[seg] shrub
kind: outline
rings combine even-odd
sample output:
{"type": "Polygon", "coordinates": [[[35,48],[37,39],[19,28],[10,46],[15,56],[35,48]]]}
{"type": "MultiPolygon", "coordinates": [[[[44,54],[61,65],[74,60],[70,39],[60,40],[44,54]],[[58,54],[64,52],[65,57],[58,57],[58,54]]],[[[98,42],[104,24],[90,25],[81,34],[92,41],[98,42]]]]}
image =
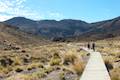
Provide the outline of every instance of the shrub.
{"type": "Polygon", "coordinates": [[[35,73],[31,74],[31,78],[33,78],[33,80],[35,80],[35,78],[39,78],[37,79],[40,80],[40,78],[42,78],[46,76],[45,72],[41,70],[42,71],[33,72],[35,73]]]}
{"type": "Polygon", "coordinates": [[[14,65],[21,65],[23,63],[21,59],[21,57],[17,56],[15,56],[14,59],[14,65]]]}
{"type": "Polygon", "coordinates": [[[18,73],[23,71],[23,69],[19,68],[18,68],[14,71],[18,72],[18,73]]]}
{"type": "Polygon", "coordinates": [[[8,58],[7,57],[7,61],[8,65],[12,65],[14,61],[12,59],[8,58]]]}
{"type": "Polygon", "coordinates": [[[48,74],[53,71],[53,68],[50,66],[46,68],[44,72],[48,74]]]}
{"type": "Polygon", "coordinates": [[[14,61],[9,58],[4,58],[6,59],[2,59],[1,58],[0,63],[3,67],[7,67],[8,65],[12,65],[12,64],[14,61]]]}
{"type": "Polygon", "coordinates": [[[118,77],[119,76],[114,76],[114,78],[113,76],[111,80],[120,80],[118,77]]]}
{"type": "Polygon", "coordinates": [[[75,60],[77,57],[74,53],[69,53],[71,54],[65,54],[64,60],[64,64],[69,65],[71,62],[73,64],[75,60]]]}
{"type": "Polygon", "coordinates": [[[21,50],[22,53],[26,53],[26,50],[21,50]]]}
{"type": "Polygon", "coordinates": [[[60,65],[61,61],[61,59],[57,59],[53,58],[52,60],[51,58],[50,65],[52,66],[56,65],[60,65]]]}
{"type": "Polygon", "coordinates": [[[111,80],[120,80],[120,68],[115,68],[110,71],[111,76],[111,80]]]}
{"type": "Polygon", "coordinates": [[[29,63],[31,61],[29,59],[25,58],[23,58],[23,62],[25,63],[29,63]]]}
{"type": "Polygon", "coordinates": [[[26,67],[28,68],[26,69],[30,70],[38,68],[44,68],[42,64],[40,63],[32,63],[26,67]]]}
{"type": "Polygon", "coordinates": [[[7,65],[6,61],[4,60],[6,59],[1,59],[0,62],[0,64],[4,67],[8,66],[7,65]]]}
{"type": "Polygon", "coordinates": [[[13,70],[12,67],[6,67],[0,66],[0,74],[7,74],[13,70]]]}
{"type": "Polygon", "coordinates": [[[109,72],[112,68],[113,70],[113,66],[111,62],[109,61],[111,60],[106,59],[105,61],[105,65],[108,71],[109,72]]]}
{"type": "Polygon", "coordinates": [[[55,53],[50,61],[50,65],[54,66],[55,65],[60,65],[61,61],[61,59],[58,53],[55,53]]]}
{"type": "Polygon", "coordinates": [[[79,75],[81,75],[84,69],[84,65],[83,62],[79,61],[81,60],[76,60],[72,66],[73,70],[79,75]]]}
{"type": "Polygon", "coordinates": [[[64,72],[62,72],[58,75],[60,76],[60,80],[65,80],[65,76],[64,72]]]}
{"type": "Polygon", "coordinates": [[[16,74],[16,76],[11,76],[6,79],[7,80],[40,80],[38,78],[31,75],[20,74],[16,74]]]}

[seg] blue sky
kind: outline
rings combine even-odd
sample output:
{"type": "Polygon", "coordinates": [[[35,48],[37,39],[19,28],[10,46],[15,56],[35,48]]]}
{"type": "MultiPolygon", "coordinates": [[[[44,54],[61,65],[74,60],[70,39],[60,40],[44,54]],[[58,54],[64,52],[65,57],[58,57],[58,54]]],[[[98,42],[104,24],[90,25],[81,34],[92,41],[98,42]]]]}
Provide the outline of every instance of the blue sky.
{"type": "Polygon", "coordinates": [[[66,19],[75,19],[82,20],[88,22],[93,22],[105,20],[114,18],[120,16],[120,0],[0,0],[0,21],[3,21],[11,18],[14,17],[20,16],[36,20],[47,19],[53,19],[57,20],[66,19]]]}

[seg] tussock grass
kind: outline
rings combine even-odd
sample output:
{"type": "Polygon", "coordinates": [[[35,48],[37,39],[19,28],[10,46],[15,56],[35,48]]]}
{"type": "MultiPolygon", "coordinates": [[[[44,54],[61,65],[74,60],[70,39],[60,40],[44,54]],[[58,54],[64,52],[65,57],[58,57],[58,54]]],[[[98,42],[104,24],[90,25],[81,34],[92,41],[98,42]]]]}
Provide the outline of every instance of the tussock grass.
{"type": "Polygon", "coordinates": [[[72,63],[72,65],[77,57],[76,53],[75,53],[72,51],[68,51],[64,56],[64,64],[67,65],[68,65],[72,63]]]}
{"type": "Polygon", "coordinates": [[[85,67],[83,62],[77,59],[76,59],[73,65],[72,66],[73,70],[79,75],[81,75],[84,69],[84,67],[85,67]]]}
{"type": "MultiPolygon", "coordinates": [[[[51,73],[53,72],[53,73],[57,71],[62,71],[63,73],[59,74],[60,78],[64,80],[64,74],[66,73],[74,75],[77,75],[77,73],[79,77],[82,73],[84,68],[84,62],[82,62],[82,56],[86,56],[86,54],[84,55],[85,52],[79,51],[77,50],[79,49],[73,46],[68,45],[65,43],[63,43],[55,44],[54,43],[50,45],[39,46],[31,48],[27,48],[23,49],[26,51],[25,53],[20,51],[12,53],[14,51],[11,51],[11,56],[10,53],[5,55],[6,56],[12,60],[14,60],[13,61],[12,65],[10,65],[5,68],[0,66],[0,75],[2,72],[2,74],[4,73],[5,75],[10,73],[12,71],[16,73],[13,77],[12,73],[6,80],[40,80],[40,79],[45,77],[51,73]]],[[[0,59],[2,56],[1,54],[0,59]]]]}
{"type": "Polygon", "coordinates": [[[111,72],[109,71],[113,69],[113,67],[112,62],[108,61],[110,60],[105,60],[105,65],[107,68],[108,72],[111,72]]]}
{"type": "Polygon", "coordinates": [[[120,80],[120,76],[119,78],[120,74],[120,66],[119,68],[120,64],[119,66],[120,54],[120,39],[114,38],[116,39],[111,39],[105,40],[97,41],[97,50],[101,52],[104,59],[105,64],[110,74],[111,78],[111,80],[120,80]]]}
{"type": "Polygon", "coordinates": [[[54,53],[52,58],[50,62],[51,67],[52,66],[56,65],[60,65],[61,61],[62,62],[61,58],[58,53],[54,53]]]}
{"type": "Polygon", "coordinates": [[[120,80],[120,68],[116,68],[112,70],[110,74],[111,76],[111,80],[120,80]]]}

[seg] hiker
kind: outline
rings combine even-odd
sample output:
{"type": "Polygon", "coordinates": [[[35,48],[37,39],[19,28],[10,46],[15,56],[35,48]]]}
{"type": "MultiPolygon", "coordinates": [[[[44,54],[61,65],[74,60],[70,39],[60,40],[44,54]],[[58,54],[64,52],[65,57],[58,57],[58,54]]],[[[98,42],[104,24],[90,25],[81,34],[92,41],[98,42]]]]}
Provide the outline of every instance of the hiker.
{"type": "Polygon", "coordinates": [[[87,44],[88,49],[90,49],[90,43],[87,44]]]}
{"type": "Polygon", "coordinates": [[[95,43],[92,43],[92,48],[95,52],[95,43]]]}

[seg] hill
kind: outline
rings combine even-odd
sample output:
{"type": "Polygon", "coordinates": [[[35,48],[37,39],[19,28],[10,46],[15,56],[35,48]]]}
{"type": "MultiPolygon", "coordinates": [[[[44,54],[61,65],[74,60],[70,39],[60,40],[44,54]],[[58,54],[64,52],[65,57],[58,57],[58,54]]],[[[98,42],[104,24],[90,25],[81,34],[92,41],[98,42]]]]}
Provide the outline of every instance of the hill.
{"type": "Polygon", "coordinates": [[[109,20],[99,22],[93,23],[91,25],[92,27],[93,28],[89,30],[85,33],[80,36],[80,39],[97,40],[103,39],[116,37],[120,36],[120,17],[119,17],[109,20]]]}
{"type": "Polygon", "coordinates": [[[86,31],[89,29],[90,29],[89,23],[83,22],[85,21],[77,20],[67,19],[59,21],[53,20],[44,20],[36,21],[24,18],[25,17],[16,17],[14,18],[13,18],[4,22],[5,23],[10,24],[8,25],[16,26],[22,30],[24,30],[26,32],[37,35],[41,35],[46,36],[50,38],[55,37],[64,37],[77,36],[86,31]]]}
{"type": "Polygon", "coordinates": [[[72,36],[72,39],[78,38],[76,39],[81,40],[99,40],[109,38],[120,36],[120,17],[119,17],[112,19],[98,22],[92,23],[88,23],[84,21],[78,20],[66,19],[58,21],[54,20],[44,20],[36,21],[32,20],[22,17],[17,17],[13,18],[4,22],[5,23],[10,24],[8,25],[16,26],[22,30],[28,33],[36,35],[40,35],[45,36],[51,39],[52,38],[58,37],[62,37],[66,38],[71,37],[69,38],[70,40],[72,36]]]}
{"type": "Polygon", "coordinates": [[[15,46],[20,46],[35,45],[41,43],[43,44],[45,41],[43,37],[39,37],[31,35],[22,31],[18,28],[8,25],[4,24],[5,23],[0,23],[0,49],[9,48],[15,48],[15,46]]]}

